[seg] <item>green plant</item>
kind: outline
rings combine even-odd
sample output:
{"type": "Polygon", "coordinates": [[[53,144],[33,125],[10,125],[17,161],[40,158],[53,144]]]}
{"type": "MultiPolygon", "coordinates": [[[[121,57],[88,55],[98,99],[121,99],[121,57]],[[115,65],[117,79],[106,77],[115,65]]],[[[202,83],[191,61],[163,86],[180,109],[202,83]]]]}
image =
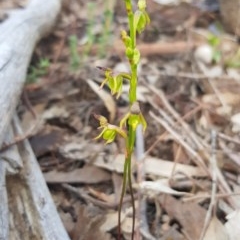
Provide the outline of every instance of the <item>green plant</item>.
{"type": "Polygon", "coordinates": [[[97,12],[98,7],[97,7],[96,3],[91,2],[87,4],[87,15],[88,17],[86,31],[86,42],[83,49],[81,56],[79,55],[78,50],[78,39],[76,35],[71,35],[69,38],[68,43],[70,54],[70,68],[73,72],[77,71],[82,64],[86,61],[94,44],[97,44],[97,53],[100,57],[104,57],[106,52],[106,48],[110,38],[110,28],[112,21],[113,17],[113,13],[111,9],[112,0],[107,0],[105,1],[104,2],[105,6],[104,15],[102,23],[102,32],[100,36],[96,38],[96,34],[94,33],[94,29],[96,24],[100,24],[95,20],[94,14],[96,10],[97,12]]]}
{"type": "Polygon", "coordinates": [[[132,238],[134,237],[135,219],[135,210],[131,176],[131,160],[134,149],[136,132],[137,126],[141,124],[143,127],[144,132],[146,130],[147,124],[141,112],[139,104],[137,101],[137,84],[138,82],[137,69],[140,59],[140,53],[136,45],[136,37],[137,33],[141,33],[150,21],[149,17],[146,11],[146,0],[138,0],[138,8],[134,13],[131,0],[124,0],[128,18],[129,34],[123,30],[121,36],[126,49],[125,54],[129,62],[130,68],[131,69],[130,73],[120,72],[122,73],[115,73],[110,69],[99,67],[105,71],[105,79],[100,87],[107,83],[110,89],[112,94],[117,96],[117,98],[121,95],[123,80],[128,81],[129,83],[129,111],[121,120],[119,126],[111,125],[104,116],[98,115],[95,114],[95,118],[99,121],[101,132],[95,139],[103,138],[107,143],[105,144],[113,142],[116,136],[119,135],[125,139],[125,157],[123,179],[122,189],[119,206],[118,215],[118,239],[120,239],[121,210],[124,196],[126,190],[127,182],[128,182],[133,209],[132,238]]]}
{"type": "Polygon", "coordinates": [[[219,63],[221,59],[222,55],[221,56],[221,51],[219,50],[219,46],[221,42],[221,41],[220,37],[215,35],[211,33],[210,33],[207,38],[209,44],[212,48],[213,50],[213,54],[212,59],[214,63],[219,63]]]}
{"type": "Polygon", "coordinates": [[[38,78],[43,76],[47,74],[49,69],[50,63],[49,59],[45,58],[41,58],[37,64],[36,66],[30,66],[29,72],[27,76],[27,84],[36,82],[38,78]]]}
{"type": "Polygon", "coordinates": [[[99,47],[99,53],[100,57],[104,57],[106,53],[106,48],[108,44],[111,37],[110,30],[111,24],[113,20],[113,11],[111,11],[111,7],[110,7],[112,0],[106,0],[104,1],[105,5],[104,15],[103,22],[103,28],[101,36],[100,35],[99,40],[98,42],[100,46],[99,47]]]}
{"type": "Polygon", "coordinates": [[[88,56],[91,49],[96,40],[96,37],[93,31],[95,23],[94,20],[94,9],[96,9],[97,8],[95,3],[91,2],[87,4],[87,11],[88,19],[86,32],[87,38],[87,42],[84,48],[82,58],[83,59],[82,62],[84,62],[88,56]]]}
{"type": "Polygon", "coordinates": [[[80,57],[78,53],[78,39],[76,35],[72,35],[69,37],[69,41],[70,57],[70,67],[72,71],[77,71],[75,70],[79,69],[80,63],[80,57]]]}

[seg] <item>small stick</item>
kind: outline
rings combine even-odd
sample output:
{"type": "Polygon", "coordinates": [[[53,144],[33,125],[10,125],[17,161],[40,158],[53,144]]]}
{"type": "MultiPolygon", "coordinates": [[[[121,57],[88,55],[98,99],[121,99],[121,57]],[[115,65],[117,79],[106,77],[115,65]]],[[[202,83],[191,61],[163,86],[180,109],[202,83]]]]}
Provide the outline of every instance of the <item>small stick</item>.
{"type": "MultiPolygon", "coordinates": [[[[95,199],[88,195],[85,191],[78,189],[77,188],[72,186],[68,184],[62,184],[62,187],[67,190],[72,192],[73,193],[78,197],[85,200],[86,202],[90,202],[100,207],[105,208],[116,209],[118,206],[118,202],[109,203],[98,200],[95,199]]],[[[124,198],[123,203],[126,203],[131,201],[131,197],[129,196],[124,198]]],[[[136,198],[136,195],[135,196],[136,198]]]]}
{"type": "Polygon", "coordinates": [[[157,116],[152,112],[150,110],[150,116],[152,117],[164,127],[176,140],[176,141],[180,143],[184,148],[188,152],[193,156],[193,160],[196,164],[197,165],[201,167],[205,170],[208,175],[210,175],[209,171],[206,166],[203,159],[202,158],[199,154],[186,143],[178,133],[169,126],[167,122],[162,119],[158,116],[157,116]]]}
{"type": "Polygon", "coordinates": [[[210,161],[212,172],[212,186],[211,197],[209,207],[205,218],[204,225],[204,226],[201,233],[200,240],[202,240],[203,239],[206,232],[208,226],[210,222],[212,215],[216,216],[216,201],[217,183],[217,169],[216,150],[216,142],[217,134],[215,130],[212,130],[211,133],[211,149],[212,151],[210,161]]]}
{"type": "MultiPolygon", "coordinates": [[[[137,216],[140,224],[139,225],[137,229],[136,236],[137,234],[136,239],[139,240],[141,239],[140,231],[144,237],[150,240],[155,240],[155,239],[151,234],[149,231],[146,214],[146,202],[145,198],[143,198],[140,188],[138,188],[138,193],[137,193],[139,205],[137,211],[137,216]]],[[[137,126],[136,137],[136,149],[135,147],[136,152],[137,168],[137,179],[139,185],[145,179],[145,175],[144,164],[145,164],[144,157],[144,139],[142,129],[142,125],[137,126]]]]}

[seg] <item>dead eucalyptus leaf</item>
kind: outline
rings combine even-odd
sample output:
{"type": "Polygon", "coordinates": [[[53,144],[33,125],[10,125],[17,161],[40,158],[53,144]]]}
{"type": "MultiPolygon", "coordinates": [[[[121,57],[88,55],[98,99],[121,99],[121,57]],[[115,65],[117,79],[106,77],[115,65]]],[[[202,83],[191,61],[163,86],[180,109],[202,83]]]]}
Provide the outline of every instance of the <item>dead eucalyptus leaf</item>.
{"type": "MultiPolygon", "coordinates": [[[[214,216],[211,220],[204,236],[203,240],[227,240],[229,239],[225,228],[224,229],[224,225],[218,220],[218,218],[214,216]]],[[[236,238],[234,239],[236,240],[236,238]]]]}
{"type": "Polygon", "coordinates": [[[121,229],[125,239],[128,240],[132,239],[131,238],[132,230],[132,220],[134,220],[130,217],[126,217],[122,223],[121,225],[121,229]]]}
{"type": "Polygon", "coordinates": [[[87,81],[88,84],[91,88],[103,101],[105,106],[109,112],[110,116],[109,122],[112,122],[114,120],[116,113],[116,104],[114,100],[112,95],[103,89],[100,89],[98,85],[93,81],[89,79],[87,81]]]}
{"type": "MultiPolygon", "coordinates": [[[[147,191],[145,190],[149,191],[149,190],[154,192],[155,194],[164,193],[165,193],[178,196],[189,195],[193,195],[191,194],[186,192],[182,192],[174,190],[168,185],[168,182],[160,180],[161,181],[154,181],[156,182],[148,181],[144,181],[139,184],[139,186],[142,190],[147,191]]],[[[163,180],[165,180],[164,178],[163,180]]]]}
{"type": "Polygon", "coordinates": [[[107,172],[94,166],[87,166],[87,165],[82,168],[79,168],[74,170],[70,172],[66,172],[52,171],[45,173],[44,176],[45,180],[49,183],[87,183],[91,184],[96,183],[107,181],[111,179],[111,175],[107,172]]]}
{"type": "Polygon", "coordinates": [[[240,210],[238,209],[233,212],[225,217],[229,220],[225,223],[225,227],[228,234],[229,240],[234,240],[239,239],[240,233],[240,229],[239,225],[240,221],[240,210]]]}
{"type": "Polygon", "coordinates": [[[198,205],[197,203],[191,202],[184,202],[169,195],[160,195],[158,198],[161,205],[165,210],[168,214],[170,218],[173,218],[177,220],[184,230],[189,237],[189,239],[199,239],[204,223],[206,212],[206,210],[198,205]]]}
{"type": "MultiPolygon", "coordinates": [[[[101,225],[100,229],[102,232],[106,232],[110,231],[118,226],[118,213],[117,211],[115,212],[110,212],[106,214],[104,223],[101,225]]],[[[126,216],[126,214],[122,212],[121,215],[121,219],[123,222],[126,216]]]]}
{"type": "Polygon", "coordinates": [[[111,238],[109,234],[101,231],[100,227],[104,218],[101,215],[91,216],[86,207],[82,206],[79,210],[78,214],[78,218],[76,223],[70,235],[71,235],[71,239],[76,240],[85,240],[89,239],[106,240],[110,240],[111,238]]]}

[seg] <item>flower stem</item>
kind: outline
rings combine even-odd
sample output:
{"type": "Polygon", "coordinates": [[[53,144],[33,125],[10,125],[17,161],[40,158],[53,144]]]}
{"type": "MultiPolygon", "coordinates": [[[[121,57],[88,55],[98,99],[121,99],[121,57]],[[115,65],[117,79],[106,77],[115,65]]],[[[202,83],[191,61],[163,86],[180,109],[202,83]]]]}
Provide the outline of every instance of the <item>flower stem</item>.
{"type": "Polygon", "coordinates": [[[135,223],[135,206],[133,193],[131,175],[132,177],[131,168],[131,160],[134,148],[136,132],[130,124],[129,127],[127,143],[126,149],[127,149],[124,166],[123,180],[123,184],[122,189],[120,200],[118,212],[118,239],[120,240],[121,230],[121,211],[123,202],[123,198],[126,190],[127,181],[128,179],[128,183],[131,197],[131,202],[133,209],[133,213],[132,232],[132,237],[131,239],[133,240],[134,235],[135,223]]]}

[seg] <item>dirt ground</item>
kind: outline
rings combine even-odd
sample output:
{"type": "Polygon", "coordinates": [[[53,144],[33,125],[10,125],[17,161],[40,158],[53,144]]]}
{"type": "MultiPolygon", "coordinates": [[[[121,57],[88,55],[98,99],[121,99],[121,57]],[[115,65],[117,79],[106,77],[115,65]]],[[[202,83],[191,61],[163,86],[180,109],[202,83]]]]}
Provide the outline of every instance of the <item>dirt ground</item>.
{"type": "MultiPolygon", "coordinates": [[[[134,187],[137,208],[136,223],[136,239],[187,240],[198,240],[202,235],[204,240],[223,239],[234,239],[236,227],[240,220],[240,189],[239,185],[240,155],[240,56],[239,46],[235,36],[228,33],[223,29],[222,20],[216,5],[191,1],[165,6],[153,0],[147,1],[151,23],[143,33],[138,36],[138,45],[142,57],[139,69],[139,79],[138,98],[148,126],[144,136],[144,149],[136,149],[142,157],[135,157],[133,164],[134,187]]],[[[121,190],[124,156],[123,142],[119,139],[108,145],[92,139],[98,135],[98,123],[92,113],[105,115],[112,123],[117,124],[128,109],[128,85],[124,84],[122,96],[117,100],[111,95],[108,88],[98,89],[104,78],[104,73],[99,70],[98,66],[110,68],[117,72],[128,71],[128,64],[120,38],[120,29],[127,29],[127,20],[123,1],[103,0],[87,1],[65,1],[56,25],[52,32],[38,44],[29,68],[27,81],[18,111],[25,131],[42,119],[38,129],[29,139],[36,155],[64,225],[73,240],[97,240],[117,239],[117,213],[119,197],[121,190]]],[[[122,211],[122,229],[123,239],[130,239],[131,234],[132,212],[130,198],[127,190],[122,211]]],[[[143,140],[141,133],[137,141],[143,140]]]]}

